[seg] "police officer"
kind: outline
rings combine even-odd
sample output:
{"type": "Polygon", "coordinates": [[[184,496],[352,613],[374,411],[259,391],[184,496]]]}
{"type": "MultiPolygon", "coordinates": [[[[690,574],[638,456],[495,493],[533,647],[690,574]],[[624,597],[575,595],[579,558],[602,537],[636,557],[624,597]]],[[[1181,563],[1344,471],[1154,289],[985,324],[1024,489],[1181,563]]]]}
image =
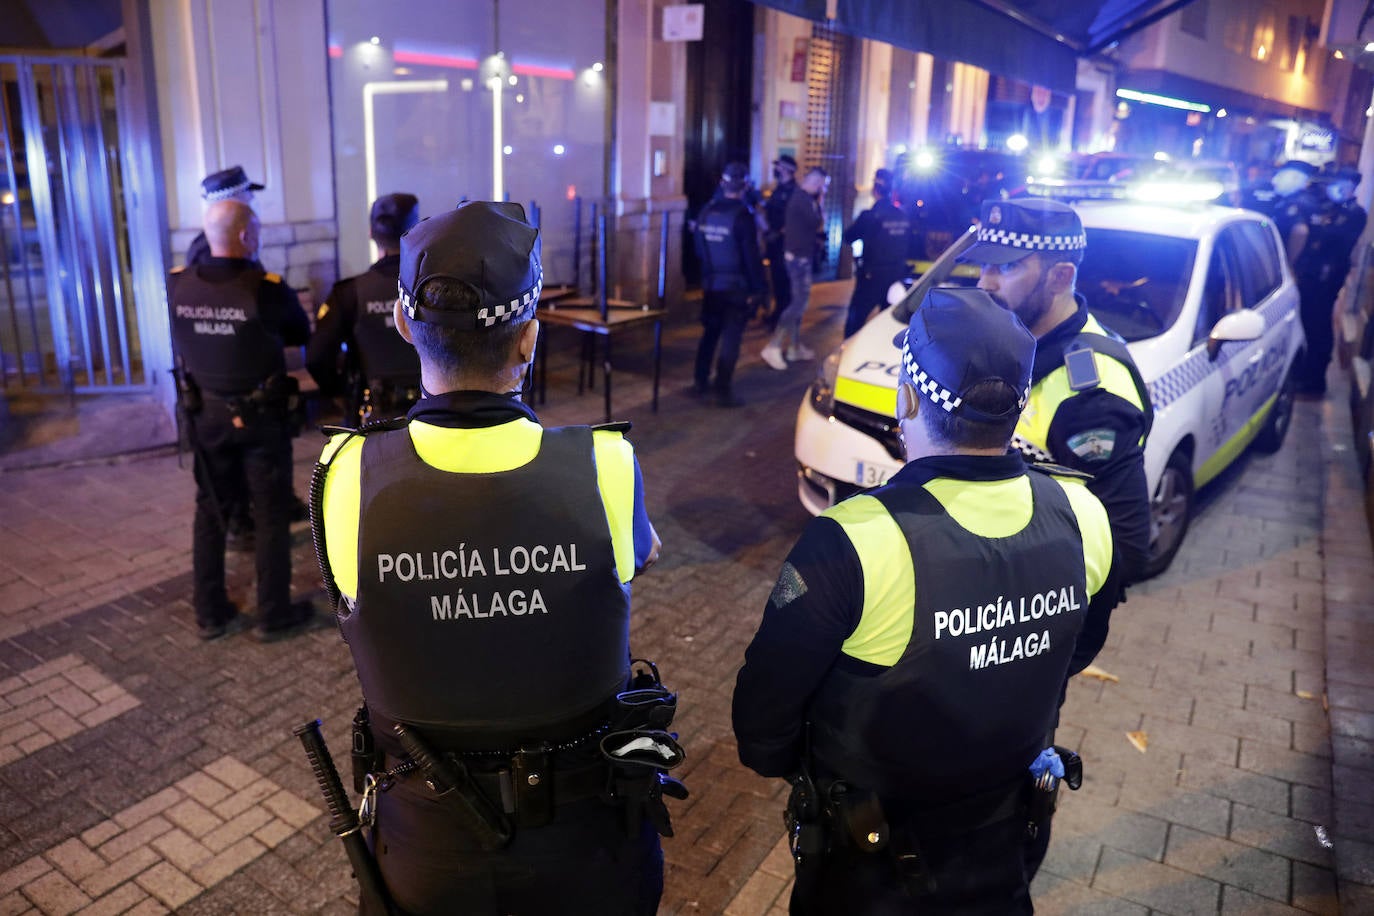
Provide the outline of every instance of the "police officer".
{"type": "Polygon", "coordinates": [[[1290,160],[1279,167],[1271,181],[1272,193],[1263,212],[1273,219],[1283,241],[1290,264],[1294,264],[1307,243],[1310,219],[1320,210],[1321,203],[1308,187],[1317,170],[1312,164],[1299,160],[1290,160]]]}
{"type": "Polygon", "coordinates": [[[784,255],[783,237],[788,201],[797,188],[795,177],[798,166],[794,156],[783,154],[774,161],[772,174],[776,182],[764,205],[766,227],[765,236],[765,251],[769,264],[769,273],[773,297],[773,307],[766,319],[770,329],[775,329],[778,319],[791,302],[791,290],[784,255]]]}
{"type": "Polygon", "coordinates": [[[1333,306],[1351,266],[1351,254],[1366,225],[1367,213],[1352,197],[1361,177],[1357,169],[1346,167],[1338,169],[1326,186],[1326,202],[1309,217],[1307,239],[1294,267],[1301,300],[1301,316],[1307,344],[1295,378],[1297,390],[1302,393],[1324,394],[1326,387],[1326,371],[1333,349],[1333,306]]]}
{"type": "Polygon", "coordinates": [[[694,394],[713,395],[716,405],[735,408],[743,403],[733,391],[732,380],[744,330],[753,302],[767,293],[753,212],[744,199],[748,184],[748,167],[738,161],[726,164],[720,184],[720,194],[704,207],[696,221],[696,246],[703,269],[702,336],[695,361],[694,394]],[[716,361],[714,384],[710,377],[712,360],[716,361]]]}
{"type": "MultiPolygon", "coordinates": [[[[1123,585],[1139,579],[1146,571],[1150,545],[1150,508],[1143,463],[1144,447],[1152,416],[1148,392],[1124,344],[1089,314],[1085,300],[1075,292],[1075,276],[1087,242],[1079,217],[1071,208],[1054,200],[987,201],[983,206],[975,244],[960,258],[982,268],[978,286],[1017,315],[1038,340],[1030,400],[1018,424],[1012,444],[1033,460],[1051,462],[1093,475],[1088,487],[1107,508],[1123,585]]],[[[1106,618],[1099,633],[1089,634],[1100,647],[1106,636],[1106,618]]]]}
{"type": "Polygon", "coordinates": [[[851,336],[862,327],[873,310],[886,308],[888,290],[893,284],[902,280],[907,274],[907,255],[910,244],[910,223],[908,217],[892,200],[893,172],[881,167],[875,173],[873,181],[874,206],[863,212],[843,234],[842,243],[849,245],[857,241],[862,243],[862,253],[856,263],[856,278],[844,330],[845,338],[851,336]]]}
{"type": "Polygon", "coordinates": [[[316,329],[307,351],[307,367],[325,396],[347,395],[349,415],[360,421],[403,413],[419,398],[420,368],[417,352],[397,333],[393,315],[399,270],[399,238],[418,221],[418,200],[413,194],[399,193],[380,196],[370,210],[370,234],[383,256],[363,274],[336,282],[316,316],[316,329]],[[339,351],[347,345],[345,372],[339,372],[339,351]]]}
{"type": "MultiPolygon", "coordinates": [[[[201,196],[208,204],[224,200],[234,200],[249,205],[253,203],[255,192],[265,189],[263,184],[253,182],[249,179],[241,166],[235,165],[206,176],[201,183],[201,196]]],[[[187,250],[185,261],[186,266],[199,265],[213,256],[205,234],[202,230],[193,240],[187,250]]]]}
{"type": "Polygon", "coordinates": [[[224,563],[225,537],[224,495],[244,478],[256,528],[257,634],[262,641],[274,641],[315,625],[314,609],[307,601],[291,602],[289,595],[291,575],[289,527],[291,506],[290,406],[295,384],[285,373],[283,347],[305,344],[309,324],[293,290],[255,261],[260,223],[246,203],[226,199],[211,204],[206,213],[205,232],[212,256],[200,264],[172,271],[168,292],[173,340],[189,393],[183,404],[190,415],[197,489],[193,542],[194,607],[201,638],[214,640],[242,626],[242,618],[226,594],[224,563]]]}
{"type": "Polygon", "coordinates": [[[909,462],[882,488],[845,500],[809,523],[785,562],[737,679],[732,716],[742,762],[764,776],[787,776],[795,784],[788,817],[798,863],[792,913],[1031,913],[1022,851],[1052,798],[1033,804],[1032,765],[1041,757],[1066,677],[1089,661],[1076,641],[1086,618],[1107,614],[1116,597],[1106,511],[1078,480],[1033,470],[1007,445],[1029,390],[1036,342],[1020,321],[979,290],[933,289],[894,342],[902,348],[896,410],[909,462]]]}
{"type": "Polygon", "coordinates": [[[654,827],[640,812],[654,813],[658,781],[645,781],[648,806],[610,790],[602,751],[629,674],[630,581],[658,557],[659,541],[647,517],[637,460],[620,427],[545,429],[518,396],[534,355],[539,326],[534,314],[542,279],[538,236],[518,204],[474,201],[420,222],[401,238],[396,328],[418,351],[426,396],[403,417],[330,442],[317,469],[315,526],[327,546],[322,572],[338,593],[337,613],[356,666],[380,757],[374,770],[388,788],[378,796],[373,838],[382,877],[398,909],[406,913],[654,913],[661,889],[662,857],[654,827]],[[460,784],[441,797],[437,786],[460,784]]]}

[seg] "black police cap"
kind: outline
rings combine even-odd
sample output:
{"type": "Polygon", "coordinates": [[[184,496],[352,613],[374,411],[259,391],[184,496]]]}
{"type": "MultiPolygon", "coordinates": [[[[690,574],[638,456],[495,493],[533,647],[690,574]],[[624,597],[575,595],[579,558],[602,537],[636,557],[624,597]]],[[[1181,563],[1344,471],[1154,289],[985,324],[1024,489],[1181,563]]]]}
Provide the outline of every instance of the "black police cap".
{"type": "Polygon", "coordinates": [[[460,329],[481,329],[531,316],[537,306],[542,282],[539,231],[527,222],[522,205],[509,202],[470,201],[460,204],[456,209],[422,220],[401,237],[398,291],[403,310],[411,320],[460,329]],[[462,282],[472,287],[478,294],[477,307],[464,309],[424,306],[417,299],[427,281],[441,278],[462,282]]]}
{"type": "Polygon", "coordinates": [[[370,211],[370,230],[373,237],[380,236],[387,239],[398,239],[418,222],[418,199],[415,195],[403,192],[383,195],[375,200],[370,211]]]}
{"type": "Polygon", "coordinates": [[[245,191],[257,191],[265,189],[263,184],[251,182],[241,166],[236,165],[209,175],[201,181],[201,194],[204,199],[211,202],[226,199],[245,191]]]}
{"type": "Polygon", "coordinates": [[[772,163],[775,165],[780,165],[788,167],[795,171],[798,167],[798,164],[796,160],[793,156],[786,154],[782,154],[772,163]]]}
{"type": "Polygon", "coordinates": [[[1035,339],[1014,313],[999,306],[985,291],[977,289],[931,289],[913,313],[908,328],[896,335],[892,343],[901,348],[902,369],[921,394],[940,409],[978,422],[995,422],[1019,413],[1027,403],[1035,351],[1035,339]],[[994,415],[972,407],[964,400],[972,387],[989,380],[1002,382],[1012,395],[1008,408],[994,415]]]}
{"type": "Polygon", "coordinates": [[[1067,252],[1080,251],[1086,247],[1086,236],[1080,219],[1072,208],[1058,201],[1038,199],[990,200],[983,205],[975,244],[957,259],[962,262],[999,265],[1019,260],[1035,252],[1067,252]]]}

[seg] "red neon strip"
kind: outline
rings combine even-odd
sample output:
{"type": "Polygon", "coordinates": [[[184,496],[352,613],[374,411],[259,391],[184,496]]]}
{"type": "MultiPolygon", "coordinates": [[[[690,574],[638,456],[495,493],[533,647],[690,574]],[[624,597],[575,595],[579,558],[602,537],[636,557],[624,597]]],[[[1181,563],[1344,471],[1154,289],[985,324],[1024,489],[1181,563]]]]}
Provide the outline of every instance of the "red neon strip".
{"type": "Polygon", "coordinates": [[[339,58],[343,56],[343,50],[341,46],[337,45],[328,45],[328,56],[331,58],[339,58]]]}
{"type": "Polygon", "coordinates": [[[467,69],[476,70],[480,63],[475,59],[445,55],[419,52],[396,50],[393,55],[393,60],[398,63],[443,67],[457,69],[467,69]]]}
{"type": "Polygon", "coordinates": [[[564,68],[557,68],[523,64],[514,64],[511,69],[514,74],[535,77],[543,77],[567,80],[572,80],[576,77],[572,70],[564,68]]]}

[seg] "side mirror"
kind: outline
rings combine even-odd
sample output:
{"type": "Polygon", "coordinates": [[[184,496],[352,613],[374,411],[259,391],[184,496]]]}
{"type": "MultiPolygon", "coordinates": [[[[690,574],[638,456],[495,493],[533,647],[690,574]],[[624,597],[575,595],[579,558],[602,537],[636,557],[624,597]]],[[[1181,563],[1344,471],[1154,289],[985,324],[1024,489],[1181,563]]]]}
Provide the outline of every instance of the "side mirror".
{"type": "Polygon", "coordinates": [[[1223,316],[1213,327],[1208,337],[1207,348],[1209,359],[1215,360],[1225,342],[1244,342],[1258,340],[1265,331],[1265,320],[1259,313],[1248,309],[1243,309],[1223,316]]]}

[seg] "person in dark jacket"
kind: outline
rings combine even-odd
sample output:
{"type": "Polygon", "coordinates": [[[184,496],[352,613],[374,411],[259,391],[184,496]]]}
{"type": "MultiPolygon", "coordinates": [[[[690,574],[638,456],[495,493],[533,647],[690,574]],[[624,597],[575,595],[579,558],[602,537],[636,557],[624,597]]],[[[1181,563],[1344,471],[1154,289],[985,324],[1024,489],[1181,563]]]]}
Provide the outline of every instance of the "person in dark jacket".
{"type": "Polygon", "coordinates": [[[795,177],[798,165],[794,157],[783,153],[773,164],[773,177],[776,182],[764,205],[765,225],[765,252],[768,262],[773,301],[772,308],[765,317],[770,330],[775,330],[778,319],[791,302],[791,289],[785,261],[783,237],[788,201],[797,188],[795,177]]]}
{"type": "Polygon", "coordinates": [[[197,396],[184,406],[190,417],[197,491],[193,541],[194,610],[202,639],[215,639],[241,627],[244,621],[226,593],[224,559],[226,527],[224,497],[244,479],[256,529],[257,636],[269,642],[303,631],[316,623],[314,609],[308,601],[291,602],[290,524],[292,467],[289,410],[294,382],[286,375],[283,347],[304,345],[309,333],[308,321],[293,290],[277,275],[266,272],[256,260],[259,226],[255,213],[241,201],[223,199],[207,209],[205,231],[212,256],[199,264],[172,272],[168,292],[172,335],[178,360],[197,396]]]}
{"type": "MultiPolygon", "coordinates": [[[[264,185],[250,180],[241,166],[235,165],[206,176],[201,183],[201,196],[208,204],[224,200],[234,200],[251,206],[256,192],[264,189],[264,185]]],[[[203,230],[191,242],[186,253],[185,266],[199,265],[213,256],[206,235],[203,230]]]]}
{"type": "Polygon", "coordinates": [[[858,332],[875,308],[881,310],[888,305],[888,290],[893,284],[902,280],[907,274],[907,256],[910,243],[910,221],[904,212],[892,201],[893,172],[883,168],[876,171],[873,181],[874,206],[863,212],[843,234],[842,244],[862,243],[862,252],[856,259],[855,284],[848,310],[844,333],[846,338],[858,332]]]}
{"type": "Polygon", "coordinates": [[[420,365],[416,351],[397,333],[392,310],[397,297],[400,237],[418,221],[418,199],[410,193],[384,194],[373,203],[370,213],[370,234],[383,256],[363,274],[338,281],[316,313],[316,328],[307,351],[307,367],[324,396],[345,395],[349,420],[360,422],[404,413],[420,396],[420,365]]]}
{"type": "Polygon", "coordinates": [[[1301,316],[1307,345],[1300,363],[1295,370],[1295,382],[1298,393],[1320,395],[1326,392],[1326,371],[1332,354],[1334,337],[1333,312],[1336,299],[1350,269],[1352,253],[1364,230],[1367,220],[1367,213],[1352,197],[1361,177],[1357,169],[1346,167],[1338,170],[1326,186],[1327,200],[1308,219],[1308,232],[1305,244],[1294,265],[1301,301],[1301,316]]]}
{"type": "Polygon", "coordinates": [[[754,304],[767,290],[758,244],[754,215],[744,198],[748,185],[747,166],[734,161],[725,167],[720,185],[720,196],[708,203],[697,218],[695,242],[703,271],[702,337],[697,351],[694,376],[694,392],[699,395],[712,395],[717,406],[736,407],[743,403],[734,391],[732,382],[745,326],[754,304]],[[713,358],[715,362],[715,378],[710,379],[713,358]]]}
{"type": "Polygon", "coordinates": [[[759,355],[769,367],[781,371],[786,369],[789,363],[814,359],[816,353],[801,341],[801,325],[809,300],[816,254],[824,228],[823,196],[829,185],[829,176],[823,168],[813,167],[807,172],[797,191],[789,197],[783,230],[783,256],[788,276],[791,301],[786,309],[778,318],[776,329],[759,355]]]}

